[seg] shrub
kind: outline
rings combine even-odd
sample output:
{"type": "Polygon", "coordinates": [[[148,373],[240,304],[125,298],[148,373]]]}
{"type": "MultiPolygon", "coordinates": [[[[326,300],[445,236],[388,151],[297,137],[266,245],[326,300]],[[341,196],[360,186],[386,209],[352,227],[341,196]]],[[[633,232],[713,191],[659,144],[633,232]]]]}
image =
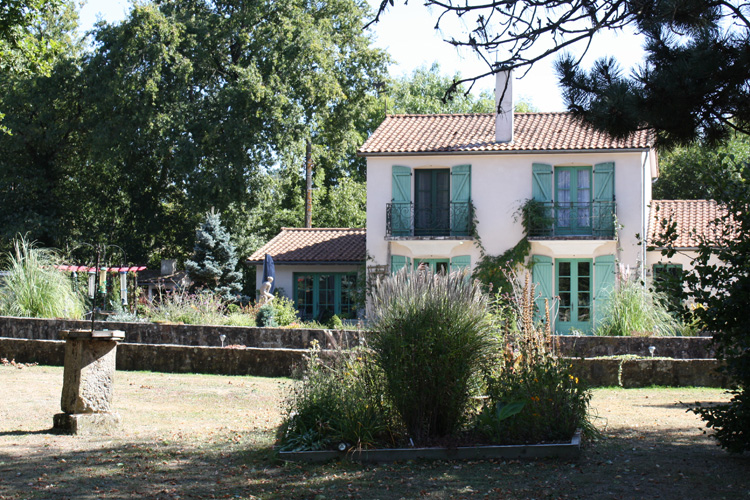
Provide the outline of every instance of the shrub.
{"type": "Polygon", "coordinates": [[[8,275],[4,277],[0,289],[0,313],[4,315],[28,317],[49,318],[59,317],[68,318],[81,318],[84,312],[85,304],[83,296],[75,291],[71,279],[53,266],[59,262],[57,254],[50,249],[38,248],[24,238],[20,237],[13,241],[13,251],[7,255],[7,263],[8,275]]]}
{"type": "Polygon", "coordinates": [[[342,321],[339,317],[339,316],[334,314],[329,321],[327,325],[328,329],[333,329],[340,330],[344,328],[343,322],[342,321]]]}
{"type": "Polygon", "coordinates": [[[554,356],[548,311],[546,311],[546,323],[542,325],[534,321],[534,305],[535,291],[527,276],[525,283],[521,288],[516,280],[509,280],[515,284],[514,293],[498,304],[506,310],[510,304],[511,312],[504,310],[503,317],[508,318],[504,325],[505,330],[504,339],[506,343],[503,355],[498,359],[487,376],[487,398],[476,420],[475,428],[478,433],[491,442],[498,444],[518,444],[550,441],[569,440],[578,428],[593,429],[588,422],[588,409],[591,395],[589,391],[570,370],[570,365],[554,356]]]}
{"type": "Polygon", "coordinates": [[[375,354],[375,360],[384,373],[387,396],[392,400],[413,440],[423,442],[432,438],[452,435],[461,429],[470,406],[472,383],[493,346],[493,338],[488,329],[488,302],[477,282],[470,282],[465,273],[451,273],[447,275],[415,272],[409,273],[404,270],[379,281],[372,295],[370,346],[375,354]]]}
{"type": "Polygon", "coordinates": [[[259,327],[275,327],[279,326],[275,319],[276,313],[276,309],[271,305],[275,300],[270,303],[268,303],[259,308],[256,318],[256,322],[259,327]]]}
{"type": "Polygon", "coordinates": [[[657,336],[664,336],[678,334],[681,330],[680,324],[669,314],[667,306],[668,301],[664,294],[655,291],[637,281],[624,279],[620,281],[619,287],[611,293],[604,309],[602,322],[595,331],[595,335],[612,336],[627,336],[635,334],[651,334],[657,336]]]}
{"type": "Polygon", "coordinates": [[[274,300],[270,304],[274,311],[274,319],[278,326],[286,326],[300,321],[294,302],[290,299],[284,296],[276,296],[274,300]]]}
{"type": "Polygon", "coordinates": [[[305,381],[298,385],[288,402],[283,421],[279,431],[279,442],[281,451],[315,450],[336,448],[343,444],[343,449],[368,448],[385,442],[395,443],[398,432],[398,425],[390,406],[383,397],[383,376],[375,364],[367,360],[368,353],[361,349],[348,352],[338,351],[335,359],[326,365],[322,363],[318,344],[314,343],[308,359],[305,381]]]}

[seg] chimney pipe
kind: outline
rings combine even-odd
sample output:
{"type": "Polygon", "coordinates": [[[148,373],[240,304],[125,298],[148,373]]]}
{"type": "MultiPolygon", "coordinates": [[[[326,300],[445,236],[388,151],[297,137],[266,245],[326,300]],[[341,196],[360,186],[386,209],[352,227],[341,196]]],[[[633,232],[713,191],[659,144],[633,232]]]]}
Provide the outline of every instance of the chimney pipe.
{"type": "Polygon", "coordinates": [[[496,73],[495,101],[496,107],[495,134],[495,138],[496,142],[512,142],[514,133],[513,126],[513,113],[514,109],[513,102],[512,75],[512,70],[507,70],[496,73]]]}

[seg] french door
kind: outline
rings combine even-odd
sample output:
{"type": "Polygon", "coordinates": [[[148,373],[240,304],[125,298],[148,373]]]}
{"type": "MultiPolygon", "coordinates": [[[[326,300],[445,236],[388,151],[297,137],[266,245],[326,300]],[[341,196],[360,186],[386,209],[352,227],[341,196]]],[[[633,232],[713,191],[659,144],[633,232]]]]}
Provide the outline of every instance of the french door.
{"type": "Polygon", "coordinates": [[[592,305],[593,263],[591,259],[556,259],[556,294],[559,298],[559,309],[557,323],[557,331],[564,334],[574,330],[587,334],[591,333],[592,325],[592,305]]]}

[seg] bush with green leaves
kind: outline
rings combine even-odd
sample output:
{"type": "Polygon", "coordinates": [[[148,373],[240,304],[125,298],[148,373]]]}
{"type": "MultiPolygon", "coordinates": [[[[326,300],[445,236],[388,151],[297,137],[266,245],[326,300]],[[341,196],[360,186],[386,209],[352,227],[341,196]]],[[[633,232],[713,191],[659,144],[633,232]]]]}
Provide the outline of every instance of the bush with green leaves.
{"type": "Polygon", "coordinates": [[[85,298],[76,291],[69,275],[53,267],[61,261],[53,250],[37,247],[23,237],[19,237],[13,241],[13,251],[7,254],[5,268],[8,273],[2,280],[0,291],[0,315],[45,318],[81,318],[85,310],[85,298]]]}
{"type": "Polygon", "coordinates": [[[270,303],[274,311],[274,318],[278,326],[284,327],[300,321],[296,307],[292,299],[279,295],[270,303]]]}
{"type": "Polygon", "coordinates": [[[267,303],[259,308],[256,318],[256,324],[260,327],[265,327],[270,328],[279,326],[276,320],[276,311],[272,304],[273,303],[267,303]]]}
{"type": "Polygon", "coordinates": [[[681,325],[668,311],[668,300],[664,294],[653,290],[639,281],[635,280],[622,279],[618,287],[611,292],[602,313],[604,318],[595,331],[595,335],[610,336],[627,336],[637,334],[644,335],[665,336],[679,334],[682,330],[681,325]]]}
{"type": "Polygon", "coordinates": [[[487,374],[486,398],[475,422],[475,431],[487,441],[497,444],[519,444],[569,440],[578,428],[593,432],[593,427],[589,423],[588,412],[591,393],[571,370],[571,366],[563,360],[554,356],[552,338],[548,312],[542,315],[546,318],[544,325],[535,320],[535,288],[527,278],[523,285],[514,277],[508,280],[514,284],[514,292],[498,302],[500,307],[512,309],[512,314],[504,310],[504,349],[487,374]]]}
{"type": "Polygon", "coordinates": [[[481,291],[479,283],[470,281],[465,273],[435,274],[403,270],[378,282],[371,296],[369,347],[374,351],[374,359],[384,374],[386,394],[398,411],[411,438],[417,443],[424,443],[432,439],[456,434],[466,421],[473,394],[476,378],[495,345],[495,339],[489,328],[488,299],[481,291]]]}
{"type": "Polygon", "coordinates": [[[385,443],[395,444],[401,432],[397,419],[390,405],[383,395],[383,375],[375,364],[368,360],[369,353],[361,349],[350,351],[337,351],[334,359],[325,363],[321,360],[319,347],[316,342],[311,349],[303,382],[298,385],[288,402],[283,421],[279,431],[279,444],[282,451],[318,450],[325,449],[360,449],[381,446],[385,443]]]}

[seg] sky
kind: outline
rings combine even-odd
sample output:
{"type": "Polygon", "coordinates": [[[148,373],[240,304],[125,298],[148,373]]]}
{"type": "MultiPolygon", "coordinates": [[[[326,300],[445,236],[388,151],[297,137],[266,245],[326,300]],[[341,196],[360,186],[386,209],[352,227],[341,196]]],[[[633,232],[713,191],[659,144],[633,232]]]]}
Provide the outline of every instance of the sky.
{"type": "MultiPolygon", "coordinates": [[[[433,62],[438,62],[444,74],[452,75],[458,72],[464,77],[485,73],[487,69],[483,62],[467,51],[462,52],[445,42],[443,38],[458,37],[471,29],[456,19],[441,20],[442,35],[434,29],[438,12],[431,11],[416,0],[404,5],[403,0],[397,0],[374,28],[375,45],[388,51],[395,63],[388,69],[393,77],[410,74],[415,68],[431,66],[433,62]]],[[[519,79],[520,74],[515,75],[514,90],[515,98],[528,101],[541,111],[564,111],[565,107],[558,86],[553,67],[554,57],[536,64],[528,74],[519,79]]],[[[588,68],[600,57],[614,55],[625,69],[633,69],[643,57],[642,42],[635,34],[624,32],[617,33],[607,32],[598,37],[582,61],[582,66],[588,68]]],[[[81,10],[80,23],[82,31],[90,29],[99,18],[109,22],[117,22],[125,18],[130,6],[129,0],[88,0],[81,10]]],[[[494,78],[488,77],[479,81],[472,91],[490,90],[494,89],[494,78]]],[[[570,50],[575,56],[584,51],[582,46],[570,50]]],[[[380,0],[367,0],[375,10],[380,0]]]]}

